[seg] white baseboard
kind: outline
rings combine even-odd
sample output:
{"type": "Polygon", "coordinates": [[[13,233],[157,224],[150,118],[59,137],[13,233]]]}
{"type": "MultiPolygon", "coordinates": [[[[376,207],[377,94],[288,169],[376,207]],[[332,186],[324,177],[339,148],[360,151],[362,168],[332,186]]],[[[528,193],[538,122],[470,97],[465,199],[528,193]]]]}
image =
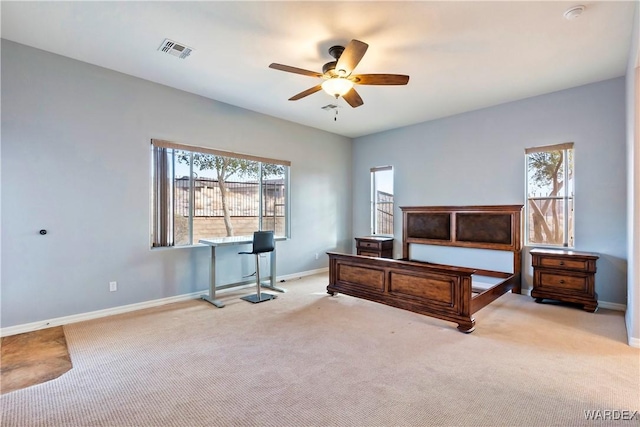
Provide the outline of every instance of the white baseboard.
{"type": "Polygon", "coordinates": [[[2,328],[0,331],[0,337],[8,336],[58,326],[119,314],[162,305],[198,298],[202,295],[208,293],[205,291],[198,292],[154,300],[138,303],[126,305],[68,316],[61,317],[42,321],[2,328]]]}
{"type": "Polygon", "coordinates": [[[615,303],[604,301],[598,300],[598,308],[608,309],[625,312],[627,306],[624,304],[615,303]]]}
{"type": "MultiPolygon", "coordinates": [[[[208,290],[197,292],[132,304],[73,315],[13,326],[0,329],[0,337],[9,336],[38,330],[53,327],[119,314],[163,305],[178,302],[199,298],[203,295],[208,294],[208,290]]],[[[307,276],[327,272],[329,267],[318,269],[282,276],[277,278],[278,282],[297,279],[307,276]]],[[[236,290],[239,288],[222,289],[220,293],[231,290],[236,290]]],[[[254,285],[249,284],[244,287],[249,287],[254,285]]]]}
{"type": "Polygon", "coordinates": [[[324,267],[319,269],[311,270],[299,273],[289,274],[291,275],[282,276],[277,278],[277,281],[283,281],[290,280],[299,279],[303,277],[322,273],[328,273],[329,269],[328,267],[324,267]]]}
{"type": "Polygon", "coordinates": [[[636,330],[635,326],[630,324],[630,322],[633,322],[628,312],[625,318],[625,324],[627,333],[628,341],[629,346],[637,348],[640,348],[640,338],[636,337],[632,337],[630,334],[632,330],[636,330]]]}

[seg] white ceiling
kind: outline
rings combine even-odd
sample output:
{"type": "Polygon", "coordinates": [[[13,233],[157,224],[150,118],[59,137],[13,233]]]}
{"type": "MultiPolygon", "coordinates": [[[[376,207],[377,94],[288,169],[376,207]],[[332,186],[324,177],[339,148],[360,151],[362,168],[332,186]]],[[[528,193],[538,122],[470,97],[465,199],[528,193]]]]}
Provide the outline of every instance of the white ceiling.
{"type": "Polygon", "coordinates": [[[149,2],[23,2],[1,1],[1,33],[3,38],[248,109],[349,137],[356,137],[620,76],[625,74],[632,33],[634,2],[484,1],[305,2],[175,1],[149,2]],[[323,64],[332,60],[327,51],[331,45],[344,45],[353,38],[369,43],[369,49],[354,72],[409,74],[408,86],[356,86],[365,104],[353,110],[340,98],[337,118],[320,108],[336,100],[321,91],[295,102],[286,99],[319,83],[319,79],[270,69],[268,64],[275,62],[320,72],[323,64]],[[165,37],[195,49],[185,61],[157,51],[165,37]],[[576,4],[585,4],[586,10],[577,20],[564,20],[563,12],[576,4]]]}

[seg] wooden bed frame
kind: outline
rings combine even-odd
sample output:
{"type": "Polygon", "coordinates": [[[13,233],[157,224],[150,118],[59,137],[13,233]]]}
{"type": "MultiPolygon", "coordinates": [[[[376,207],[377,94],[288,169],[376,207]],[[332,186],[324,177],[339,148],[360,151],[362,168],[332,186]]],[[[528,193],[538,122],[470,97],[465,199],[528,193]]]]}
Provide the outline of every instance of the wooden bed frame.
{"type": "Polygon", "coordinates": [[[331,295],[340,293],[381,303],[457,323],[460,331],[467,333],[474,331],[475,325],[473,314],[510,290],[515,293],[521,293],[521,227],[522,205],[487,206],[401,207],[403,214],[403,258],[398,260],[328,252],[329,258],[329,284],[326,291],[331,295]],[[502,272],[412,260],[410,256],[411,244],[450,246],[513,252],[513,268],[511,272],[502,272]],[[477,288],[474,283],[474,279],[481,283],[488,276],[490,285],[477,288]]]}

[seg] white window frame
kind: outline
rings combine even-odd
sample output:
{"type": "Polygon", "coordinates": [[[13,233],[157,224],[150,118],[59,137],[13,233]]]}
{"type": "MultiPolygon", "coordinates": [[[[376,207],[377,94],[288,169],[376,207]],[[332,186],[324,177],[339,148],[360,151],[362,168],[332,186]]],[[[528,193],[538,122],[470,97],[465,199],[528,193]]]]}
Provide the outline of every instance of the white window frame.
{"type": "MultiPolygon", "coordinates": [[[[394,232],[394,219],[395,201],[386,202],[391,205],[390,213],[391,217],[391,223],[388,233],[380,232],[381,228],[378,218],[378,213],[380,206],[380,204],[377,197],[378,189],[376,178],[377,173],[391,171],[393,179],[393,166],[382,166],[378,167],[374,167],[370,169],[371,179],[370,199],[371,219],[371,235],[388,236],[393,238],[394,232]]],[[[392,184],[392,191],[391,195],[393,198],[393,181],[392,184]]]]}
{"type": "Polygon", "coordinates": [[[524,223],[525,227],[525,245],[530,246],[574,248],[575,246],[575,150],[573,142],[530,148],[525,149],[525,219],[524,223]],[[560,193],[554,196],[530,196],[531,192],[528,167],[529,163],[529,157],[533,153],[563,151],[562,173],[565,181],[560,193]],[[540,243],[531,241],[531,201],[556,200],[563,202],[563,241],[560,243],[540,243]],[[569,181],[570,169],[572,169],[573,174],[570,178],[572,185],[565,185],[569,181]]]}

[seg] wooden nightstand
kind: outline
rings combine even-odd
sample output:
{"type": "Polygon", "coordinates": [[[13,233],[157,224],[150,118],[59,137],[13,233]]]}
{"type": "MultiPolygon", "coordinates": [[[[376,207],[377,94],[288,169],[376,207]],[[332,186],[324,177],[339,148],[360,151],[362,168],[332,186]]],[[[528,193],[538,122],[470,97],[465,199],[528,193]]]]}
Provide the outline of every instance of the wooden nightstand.
{"type": "Polygon", "coordinates": [[[530,294],[538,303],[545,299],[550,299],[583,305],[584,310],[594,312],[598,305],[595,284],[596,262],[599,256],[593,253],[548,249],[532,249],[530,253],[532,258],[533,274],[533,289],[530,294]]]}
{"type": "Polygon", "coordinates": [[[368,236],[366,237],[359,237],[355,238],[356,244],[357,255],[386,258],[393,258],[393,237],[386,237],[368,236]]]}

